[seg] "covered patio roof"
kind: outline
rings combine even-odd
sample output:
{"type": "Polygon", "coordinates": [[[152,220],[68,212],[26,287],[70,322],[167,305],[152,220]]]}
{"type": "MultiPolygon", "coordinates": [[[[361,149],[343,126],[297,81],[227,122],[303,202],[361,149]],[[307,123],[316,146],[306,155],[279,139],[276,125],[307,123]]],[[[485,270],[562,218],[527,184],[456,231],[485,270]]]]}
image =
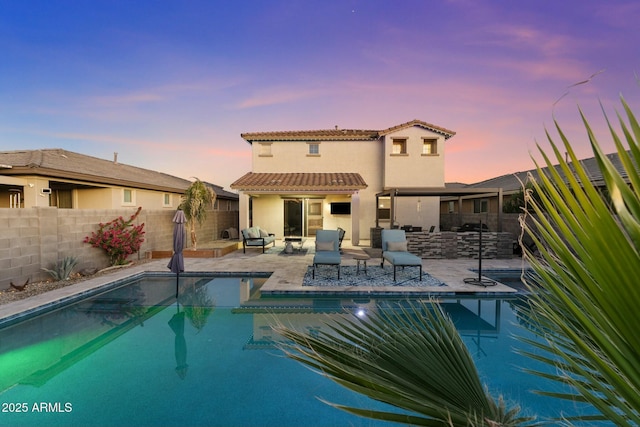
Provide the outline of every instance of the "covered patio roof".
{"type": "MultiPolygon", "coordinates": [[[[502,231],[502,218],[503,196],[502,188],[470,188],[426,187],[399,187],[397,188],[388,188],[376,194],[376,206],[379,206],[379,197],[390,197],[391,201],[390,208],[391,209],[390,216],[394,219],[395,209],[395,199],[398,197],[453,197],[457,198],[459,205],[458,214],[461,215],[461,210],[462,200],[466,198],[477,198],[485,196],[498,197],[498,210],[497,215],[498,231],[502,231]]],[[[376,227],[379,227],[378,211],[376,208],[376,227]]]]}
{"type": "Polygon", "coordinates": [[[250,172],[245,175],[231,184],[230,188],[246,192],[257,193],[335,193],[350,194],[367,187],[366,183],[359,173],[256,173],[250,172]]]}

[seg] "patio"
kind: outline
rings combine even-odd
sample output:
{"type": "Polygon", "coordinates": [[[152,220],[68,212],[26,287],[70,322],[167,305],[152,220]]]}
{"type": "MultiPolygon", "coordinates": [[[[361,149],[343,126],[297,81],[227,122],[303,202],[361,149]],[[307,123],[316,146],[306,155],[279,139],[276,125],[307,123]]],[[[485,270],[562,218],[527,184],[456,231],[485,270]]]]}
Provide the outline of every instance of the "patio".
{"type": "MultiPolygon", "coordinates": [[[[262,286],[261,291],[262,295],[280,296],[289,295],[332,295],[347,294],[368,295],[373,293],[399,296],[403,295],[417,297],[463,295],[507,296],[516,292],[513,288],[502,284],[485,288],[480,286],[469,285],[464,282],[464,278],[477,277],[478,259],[423,259],[423,270],[445,285],[413,287],[405,284],[395,285],[392,280],[385,286],[368,286],[364,285],[350,286],[346,280],[344,286],[303,286],[303,281],[313,258],[313,243],[308,241],[305,246],[310,249],[302,255],[281,256],[277,248],[284,248],[283,241],[278,241],[275,249],[264,254],[259,250],[248,250],[243,254],[242,249],[236,250],[222,257],[216,258],[185,258],[185,273],[202,272],[246,273],[265,272],[272,272],[271,276],[262,286]]],[[[168,258],[162,258],[131,267],[116,269],[111,273],[102,275],[62,288],[22,300],[0,305],[0,319],[7,317],[45,305],[51,304],[58,300],[87,291],[141,272],[149,271],[169,273],[167,266],[168,258]]],[[[368,268],[380,268],[380,258],[368,246],[368,242],[361,242],[364,246],[351,246],[349,241],[345,241],[343,245],[342,266],[357,266],[356,256],[364,254],[365,247],[371,256],[368,262],[368,268]]],[[[482,270],[519,270],[529,267],[519,258],[482,260],[482,270]]]]}

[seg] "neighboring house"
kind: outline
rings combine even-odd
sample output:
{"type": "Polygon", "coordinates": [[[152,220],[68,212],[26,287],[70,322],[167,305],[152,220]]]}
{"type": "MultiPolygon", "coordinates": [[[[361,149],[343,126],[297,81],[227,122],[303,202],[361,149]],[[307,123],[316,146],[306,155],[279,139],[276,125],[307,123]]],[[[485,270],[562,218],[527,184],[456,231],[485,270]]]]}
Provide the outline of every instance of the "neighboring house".
{"type": "Polygon", "coordinates": [[[207,182],[204,183],[213,189],[216,196],[213,209],[216,211],[239,211],[239,195],[225,190],[220,186],[207,182]]]}
{"type": "MultiPolygon", "coordinates": [[[[491,216],[497,216],[502,205],[494,194],[485,194],[462,197],[442,197],[440,207],[442,223],[449,222],[454,226],[459,226],[456,220],[446,221],[444,219],[448,213],[454,218],[462,217],[468,220],[471,213],[481,218],[486,215],[491,216]]],[[[447,183],[447,188],[454,188],[460,190],[471,190],[490,187],[501,188],[505,201],[509,201],[512,195],[519,193],[530,178],[539,179],[537,168],[526,171],[521,171],[492,178],[476,183],[471,184],[447,183]]],[[[605,183],[595,157],[580,160],[592,182],[597,188],[605,188],[605,183]]],[[[617,153],[612,153],[606,155],[628,183],[624,169],[617,153]]],[[[544,167],[542,171],[546,174],[550,168],[544,167]]],[[[557,165],[555,167],[562,176],[562,172],[557,165]]]]}
{"type": "Polygon", "coordinates": [[[259,226],[278,236],[311,236],[319,229],[334,229],[340,227],[346,230],[346,238],[357,244],[360,239],[369,239],[371,228],[376,226],[376,220],[383,227],[390,227],[393,222],[426,227],[439,224],[439,197],[403,197],[392,210],[390,197],[377,197],[378,193],[391,189],[406,188],[444,188],[445,141],[455,135],[453,131],[418,120],[413,121],[382,130],[360,130],[342,129],[245,133],[241,135],[252,147],[252,171],[235,181],[230,187],[240,192],[240,227],[259,226]]]}
{"type": "MultiPolygon", "coordinates": [[[[42,149],[40,150],[21,150],[0,152],[0,208],[15,208],[52,206],[60,208],[83,209],[119,209],[125,207],[144,206],[145,209],[176,209],[180,203],[182,195],[191,182],[174,176],[150,170],[119,163],[115,153],[112,161],[102,159],[60,149],[42,149]]],[[[223,204],[227,210],[232,210],[232,206],[237,206],[238,195],[224,191],[221,187],[211,184],[217,195],[217,204],[223,204]]]]}

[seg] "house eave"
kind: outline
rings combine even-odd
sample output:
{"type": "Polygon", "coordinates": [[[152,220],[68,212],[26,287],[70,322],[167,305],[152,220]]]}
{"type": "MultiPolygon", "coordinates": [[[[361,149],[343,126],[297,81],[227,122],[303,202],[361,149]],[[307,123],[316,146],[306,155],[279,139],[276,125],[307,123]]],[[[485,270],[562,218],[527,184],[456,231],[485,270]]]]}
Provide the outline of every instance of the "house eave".
{"type": "Polygon", "coordinates": [[[67,171],[37,167],[13,167],[8,174],[6,171],[2,174],[13,176],[39,176],[48,179],[54,178],[59,180],[68,181],[75,181],[86,185],[105,186],[103,187],[113,186],[173,193],[184,193],[188,185],[180,188],[176,187],[146,183],[136,182],[108,177],[91,175],[67,171]]]}

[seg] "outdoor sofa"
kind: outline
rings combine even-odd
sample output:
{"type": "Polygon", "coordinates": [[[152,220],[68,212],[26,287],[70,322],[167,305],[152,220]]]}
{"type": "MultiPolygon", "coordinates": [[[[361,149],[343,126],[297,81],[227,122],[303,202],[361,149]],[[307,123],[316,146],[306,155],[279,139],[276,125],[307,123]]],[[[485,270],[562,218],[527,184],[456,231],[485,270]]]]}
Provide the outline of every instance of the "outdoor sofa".
{"type": "Polygon", "coordinates": [[[262,247],[262,251],[264,254],[266,245],[272,244],[275,248],[275,235],[266,231],[257,226],[242,229],[241,231],[243,242],[243,253],[246,253],[246,247],[262,247]]]}

